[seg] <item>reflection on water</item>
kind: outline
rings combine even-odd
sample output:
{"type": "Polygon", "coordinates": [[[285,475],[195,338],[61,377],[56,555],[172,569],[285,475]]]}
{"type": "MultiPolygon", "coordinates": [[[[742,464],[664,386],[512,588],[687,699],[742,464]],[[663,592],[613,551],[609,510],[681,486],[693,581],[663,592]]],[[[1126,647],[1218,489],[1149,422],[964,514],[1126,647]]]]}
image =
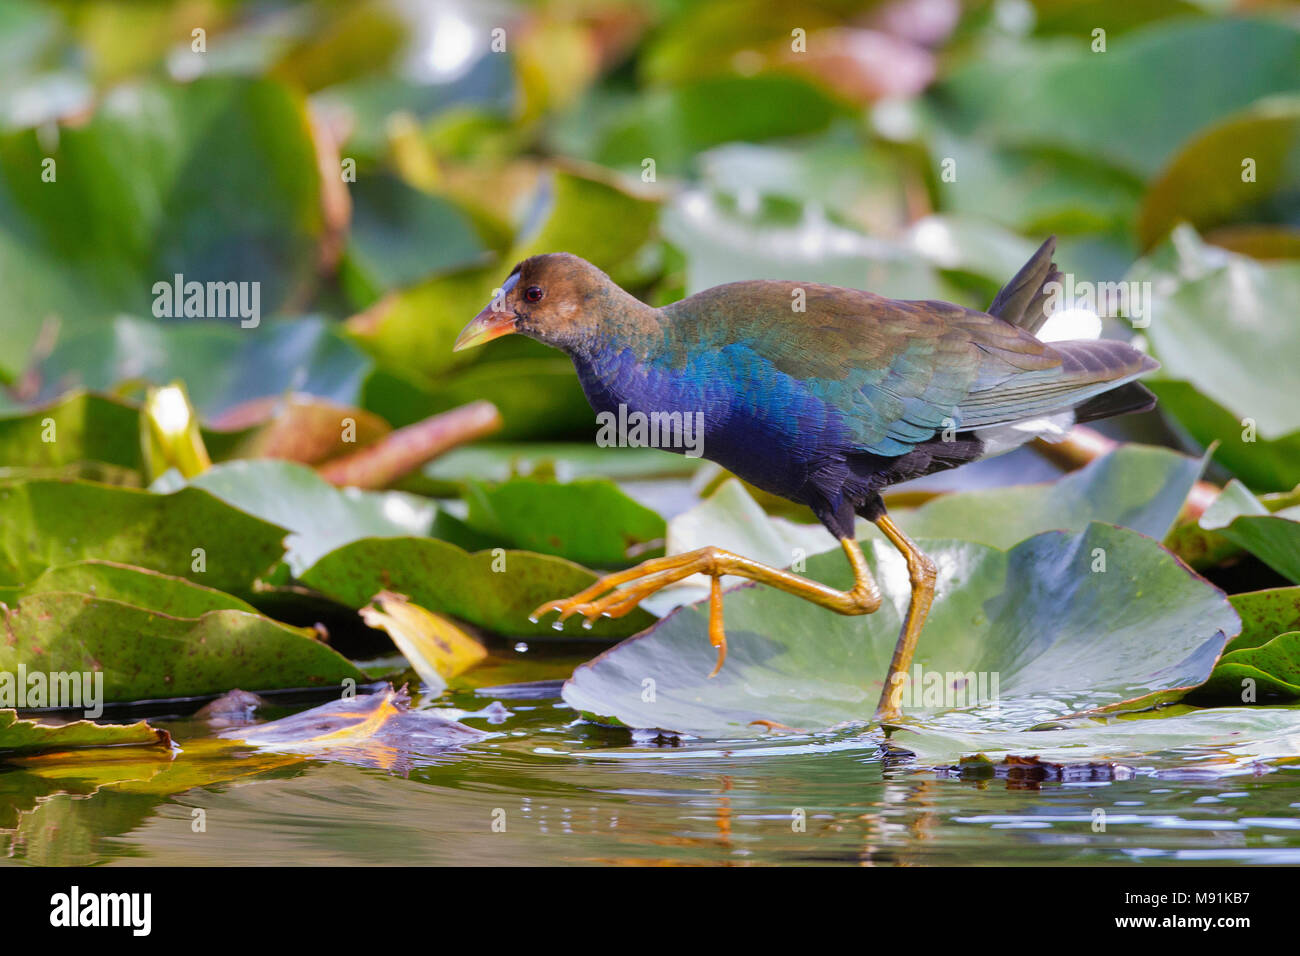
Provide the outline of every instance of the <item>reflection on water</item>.
{"type": "Polygon", "coordinates": [[[634,745],[628,733],[583,725],[557,699],[505,699],[510,715],[502,720],[499,708],[475,716],[491,698],[466,692],[438,702],[464,710],[464,721],[492,734],[462,751],[416,759],[400,774],[353,764],[263,753],[206,750],[192,723],[171,727],[186,744],[185,760],[170,766],[152,756],[0,769],[0,859],[39,864],[553,864],[768,864],[772,863],[927,864],[1300,863],[1300,778],[1292,767],[1223,777],[1170,766],[1063,782],[937,774],[884,758],[877,737],[771,739],[726,749],[716,744],[634,745]]]}

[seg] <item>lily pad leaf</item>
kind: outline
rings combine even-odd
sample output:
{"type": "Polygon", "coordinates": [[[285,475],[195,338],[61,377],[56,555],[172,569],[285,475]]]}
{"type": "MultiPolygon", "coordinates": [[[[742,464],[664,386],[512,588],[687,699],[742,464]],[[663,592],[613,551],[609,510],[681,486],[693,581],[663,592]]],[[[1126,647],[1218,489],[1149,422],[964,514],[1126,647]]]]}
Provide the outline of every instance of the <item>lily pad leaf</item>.
{"type": "Polygon", "coordinates": [[[1224,490],[1206,510],[1199,522],[1202,528],[1215,532],[1242,548],[1254,554],[1279,573],[1293,581],[1300,582],[1300,507],[1290,507],[1273,514],[1238,481],[1234,480],[1227,485],[1224,490]]]}
{"type": "Polygon", "coordinates": [[[1140,241],[1147,247],[1160,239],[1177,223],[1184,220],[1202,232],[1235,222],[1300,222],[1300,195],[1294,185],[1300,181],[1300,95],[1283,95],[1266,99],[1200,133],[1183,148],[1151,186],[1143,202],[1137,226],[1140,241]],[[1249,157],[1248,177],[1242,164],[1249,157]]]}
{"type": "Polygon", "coordinates": [[[154,283],[180,275],[184,282],[237,281],[259,290],[259,314],[274,314],[315,285],[320,243],[326,230],[320,200],[320,176],[303,96],[280,82],[246,77],[220,77],[179,84],[147,83],[116,88],[85,124],[62,126],[54,156],[58,164],[58,188],[43,191],[8,186],[29,181],[49,152],[34,129],[22,130],[0,138],[0,330],[7,345],[0,359],[0,380],[9,380],[20,371],[41,326],[29,316],[59,315],[70,327],[105,320],[118,312],[150,316],[155,302],[154,283]]]}
{"type": "Polygon", "coordinates": [[[1300,373],[1291,357],[1300,353],[1300,335],[1290,317],[1300,305],[1300,262],[1266,262],[1205,246],[1189,227],[1178,227],[1167,242],[1129,271],[1129,281],[1151,282],[1150,324],[1145,333],[1164,368],[1148,382],[1160,398],[1164,412],[1174,417],[1197,443],[1221,442],[1216,458],[1246,478],[1283,469],[1280,483],[1270,482],[1266,490],[1287,490],[1297,482],[1295,460],[1274,454],[1266,444],[1281,442],[1291,455],[1300,444],[1300,411],[1293,402],[1278,401],[1277,395],[1300,393],[1300,373]],[[1167,388],[1167,384],[1189,382],[1204,400],[1167,388]]]}
{"type": "Polygon", "coordinates": [[[82,391],[74,391],[52,403],[35,409],[12,412],[0,417],[0,464],[7,468],[24,467],[55,467],[84,462],[100,462],[138,470],[141,466],[141,452],[139,410],[119,400],[82,391]]]}
{"type": "Polygon", "coordinates": [[[183,578],[129,565],[106,561],[86,560],[52,567],[22,587],[0,588],[0,599],[10,603],[35,594],[52,591],[75,592],[135,605],[175,617],[197,617],[210,610],[239,610],[257,614],[255,608],[241,599],[183,578]]]}
{"type": "Polygon", "coordinates": [[[1227,775],[1258,772],[1260,761],[1292,760],[1295,754],[1295,735],[1300,732],[1300,707],[1225,707],[1191,710],[1171,715],[1137,714],[1029,730],[997,731],[919,727],[903,727],[892,733],[890,744],[911,752],[923,764],[953,763],[965,755],[981,753],[995,760],[1012,755],[1031,753],[1042,759],[1066,762],[1137,760],[1175,774],[1186,770],[1189,756],[1193,754],[1197,771],[1227,775]]]}
{"type": "Polygon", "coordinates": [[[625,495],[611,480],[591,479],[562,483],[519,477],[494,486],[472,481],[465,492],[469,507],[466,521],[471,528],[492,536],[506,544],[521,549],[568,558],[576,562],[597,567],[619,567],[662,553],[667,524],[661,516],[625,495]]]}
{"type": "Polygon", "coordinates": [[[552,628],[549,622],[530,623],[527,616],[545,601],[566,597],[594,583],[596,574],[572,562],[551,556],[502,549],[471,553],[451,543],[429,538],[362,538],[331,552],[298,577],[306,585],[343,604],[358,609],[370,603],[373,596],[385,590],[400,592],[423,608],[503,635],[541,639],[617,639],[638,632],[653,623],[654,617],[640,609],[622,618],[601,620],[589,631],[571,622],[567,635],[552,628]]]}
{"type": "Polygon", "coordinates": [[[970,59],[948,76],[940,98],[962,129],[975,129],[999,142],[1021,145],[1049,146],[1068,153],[1092,157],[1145,178],[1156,174],[1179,145],[1207,124],[1243,109],[1264,95],[1293,91],[1300,83],[1300,33],[1287,24],[1260,19],[1210,18],[1155,24],[1130,32],[1101,58],[1084,43],[1021,42],[1014,50],[999,48],[994,55],[970,59]],[[1208,78],[1204,70],[1204,51],[1210,49],[1231,62],[1239,56],[1253,64],[1252,69],[1208,78]],[[1062,125],[1059,110],[1063,102],[1071,104],[1071,123],[1062,125]],[[1118,122],[1129,132],[1121,138],[1110,134],[1118,122]],[[1179,102],[1178,111],[1165,108],[1168,102],[1179,102]]]}
{"type": "MultiPolygon", "coordinates": [[[[173,742],[167,731],[151,727],[144,720],[128,725],[98,724],[90,720],[81,720],[57,725],[19,718],[14,709],[0,709],[0,758],[30,755],[43,752],[77,750],[92,748],[129,746],[157,747],[170,751],[173,742]]],[[[0,700],[5,695],[0,688],[0,700]]]]}
{"type": "Polygon", "coordinates": [[[431,529],[436,508],[429,500],[399,492],[372,492],[352,488],[336,489],[306,466],[280,460],[247,460],[221,463],[192,479],[189,483],[250,514],[289,529],[287,562],[293,574],[300,574],[327,553],[351,541],[366,537],[424,535],[431,529]]]}
{"type": "Polygon", "coordinates": [[[0,585],[22,586],[52,567],[92,559],[136,565],[187,578],[218,590],[238,594],[249,594],[253,581],[280,562],[285,530],[232,507],[203,490],[189,487],[168,495],[83,482],[31,481],[0,484],[0,525],[7,529],[0,547],[0,585]]]}
{"type": "MultiPolygon", "coordinates": [[[[922,542],[939,567],[937,593],[903,697],[905,715],[928,720],[949,710],[966,726],[1023,728],[1055,716],[1107,707],[1154,695],[1173,698],[1206,680],[1227,640],[1240,630],[1239,617],[1220,591],[1192,574],[1156,542],[1128,530],[1095,523],[1080,532],[1045,532],[1004,551],[971,542],[922,542]],[[931,700],[928,674],[941,674],[938,699],[931,700]]],[[[887,601],[876,614],[842,617],[774,589],[748,586],[727,592],[725,610],[730,653],[719,676],[708,679],[715,657],[707,637],[707,605],[679,609],[648,630],[576,669],[564,689],[564,700],[580,712],[636,728],[658,728],[708,737],[756,735],[752,721],[766,720],[809,731],[872,719],[910,592],[905,562],[887,543],[873,542],[866,554],[887,601]]],[[[838,588],[852,583],[843,555],[836,550],[807,559],[808,575],[838,588]]]]}
{"type": "Polygon", "coordinates": [[[1261,646],[1243,648],[1226,653],[1221,659],[1207,682],[1197,693],[1197,697],[1213,697],[1244,703],[1253,703],[1259,701],[1300,699],[1300,630],[1281,634],[1261,646]]]}
{"type": "Polygon", "coordinates": [[[233,687],[260,690],[330,685],[348,679],[364,681],[362,673],[342,656],[314,638],[310,630],[295,628],[243,610],[212,610],[193,618],[181,618],[87,594],[64,592],[40,592],[3,609],[8,641],[0,644],[0,670],[17,671],[18,666],[52,672],[103,672],[105,702],[130,701],[223,693],[233,687]]]}
{"type": "Polygon", "coordinates": [[[914,537],[958,537],[1005,549],[1033,534],[1050,529],[1079,530],[1092,520],[1121,525],[1161,540],[1174,523],[1189,492],[1200,477],[1205,462],[1162,448],[1128,443],[1052,483],[963,492],[941,496],[900,517],[898,522],[914,537]]]}
{"type": "Polygon", "coordinates": [[[1242,630],[1240,635],[1229,643],[1226,652],[1260,646],[1280,634],[1300,629],[1300,586],[1239,593],[1229,597],[1230,601],[1242,619],[1242,630]]]}

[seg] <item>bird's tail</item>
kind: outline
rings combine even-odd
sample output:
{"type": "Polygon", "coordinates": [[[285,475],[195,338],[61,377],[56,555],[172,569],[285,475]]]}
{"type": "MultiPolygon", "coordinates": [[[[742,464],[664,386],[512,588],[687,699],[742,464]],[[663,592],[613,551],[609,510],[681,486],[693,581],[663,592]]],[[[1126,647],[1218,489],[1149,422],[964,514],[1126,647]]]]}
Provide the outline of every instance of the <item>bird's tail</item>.
{"type": "Polygon", "coordinates": [[[987,312],[1035,335],[1049,317],[1046,308],[1050,296],[1045,287],[1050,283],[1060,281],[1062,277],[1053,260],[1055,248],[1055,236],[1050,236],[1039,248],[1030,259],[997,295],[987,312]]]}

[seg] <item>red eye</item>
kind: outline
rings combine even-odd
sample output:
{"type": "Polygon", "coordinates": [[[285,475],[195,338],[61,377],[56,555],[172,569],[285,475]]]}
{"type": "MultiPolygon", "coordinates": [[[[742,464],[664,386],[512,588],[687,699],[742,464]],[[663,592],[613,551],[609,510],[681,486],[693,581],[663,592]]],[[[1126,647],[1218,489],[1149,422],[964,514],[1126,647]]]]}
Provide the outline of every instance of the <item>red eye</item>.
{"type": "Polygon", "coordinates": [[[525,297],[528,302],[533,303],[540,302],[544,295],[543,290],[537,286],[530,286],[525,292],[525,297]]]}

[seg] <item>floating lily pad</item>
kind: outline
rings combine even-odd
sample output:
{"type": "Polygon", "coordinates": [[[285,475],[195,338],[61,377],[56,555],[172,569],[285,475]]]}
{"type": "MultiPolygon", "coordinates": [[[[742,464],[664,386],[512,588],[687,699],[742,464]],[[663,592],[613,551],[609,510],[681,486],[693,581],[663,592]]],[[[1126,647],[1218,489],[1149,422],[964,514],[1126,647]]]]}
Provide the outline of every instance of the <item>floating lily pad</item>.
{"type": "Polygon", "coordinates": [[[104,396],[77,391],[43,407],[13,412],[0,418],[0,464],[7,468],[24,467],[56,467],[85,462],[100,462],[131,469],[141,468],[140,422],[138,409],[124,402],[104,396]]]}
{"type": "Polygon", "coordinates": [[[951,73],[940,88],[941,100],[959,124],[1000,142],[1039,145],[1095,158],[1145,178],[1157,173],[1178,146],[1203,127],[1270,94],[1288,92],[1300,86],[1300,31],[1279,21],[1223,18],[1152,24],[1111,42],[1105,53],[1092,52],[1089,37],[1074,37],[1068,42],[1020,42],[1013,47],[997,45],[995,55],[970,59],[951,73]],[[1205,50],[1213,50],[1221,62],[1250,62],[1250,70],[1205,71],[1205,50]],[[1070,103],[1070,123],[1061,123],[1062,103],[1070,103]],[[1118,124],[1128,132],[1123,136],[1113,135],[1118,124]]]}
{"type": "Polygon", "coordinates": [[[44,316],[57,315],[74,327],[117,314],[151,315],[155,283],[181,273],[186,281],[257,282],[262,314],[270,316],[315,284],[317,256],[325,227],[320,202],[320,177],[303,97],[279,82],[245,77],[221,77],[180,84],[149,83],[115,88],[85,124],[61,127],[55,149],[45,148],[34,129],[0,137],[0,285],[0,333],[7,344],[0,358],[0,380],[10,380],[23,368],[44,316]],[[46,156],[56,160],[57,185],[40,183],[46,156]]]}
{"type": "Polygon", "coordinates": [[[1260,761],[1293,761],[1295,754],[1295,736],[1300,730],[1300,706],[1274,707],[1229,707],[1195,710],[1164,716],[1155,714],[1082,721],[1034,730],[992,730],[904,727],[891,735],[891,745],[912,752],[919,763],[926,765],[954,763],[962,757],[979,753],[995,760],[1013,755],[1033,754],[1040,759],[1075,763],[1093,761],[1141,761],[1145,766],[1160,754],[1174,759],[1179,769],[1187,769],[1187,761],[1202,774],[1258,773],[1260,761]]]}
{"type": "Polygon", "coordinates": [[[437,508],[429,500],[399,492],[373,492],[352,488],[336,489],[318,476],[311,468],[291,462],[271,460],[253,460],[219,463],[189,482],[243,511],[290,530],[285,559],[294,574],[299,574],[327,553],[351,541],[368,537],[419,535],[429,532],[437,508]]]}
{"type": "Polygon", "coordinates": [[[1279,573],[1293,581],[1300,582],[1300,507],[1291,507],[1273,514],[1239,482],[1234,479],[1206,510],[1199,522],[1201,527],[1218,534],[1259,558],[1279,573]]]}
{"type": "Polygon", "coordinates": [[[83,720],[57,725],[44,724],[34,720],[19,719],[14,709],[0,709],[0,758],[22,756],[51,751],[64,751],[108,747],[132,746],[157,747],[170,750],[172,743],[170,735],[164,730],[152,728],[144,721],[126,725],[101,725],[89,720],[83,720]]]}
{"type": "Polygon", "coordinates": [[[290,627],[254,613],[238,610],[211,610],[195,618],[180,618],[86,594],[48,591],[25,597],[4,612],[8,641],[0,646],[0,670],[16,670],[18,666],[52,672],[103,672],[105,701],[129,701],[223,693],[234,687],[256,690],[330,685],[348,679],[364,681],[362,673],[342,656],[314,638],[312,630],[290,627]]]}
{"type": "Polygon", "coordinates": [[[333,325],[317,317],[280,321],[264,320],[257,328],[241,329],[238,324],[190,320],[171,324],[119,315],[63,337],[54,352],[39,366],[47,398],[76,387],[109,393],[125,380],[142,380],[160,385],[183,380],[196,409],[207,419],[247,403],[250,398],[284,393],[285,389],[319,396],[344,405],[354,404],[373,362],[344,338],[333,325]]]}
{"type": "Polygon", "coordinates": [[[469,506],[467,522],[470,527],[511,547],[563,557],[582,564],[598,567],[621,567],[662,552],[667,525],[662,517],[628,497],[611,480],[587,479],[565,483],[518,477],[493,487],[480,482],[471,483],[465,492],[469,506]]]}
{"type": "MultiPolygon", "coordinates": [[[[1158,544],[1132,531],[1094,523],[1081,532],[1039,534],[1007,552],[968,542],[922,542],[939,567],[937,596],[914,660],[923,673],[944,674],[938,706],[903,706],[914,720],[947,708],[964,708],[982,690],[981,709],[965,716],[975,726],[992,705],[1000,725],[1028,726],[1048,718],[1158,695],[1172,698],[1206,680],[1227,640],[1240,630],[1239,617],[1220,591],[1193,575],[1158,544]]],[[[577,669],[564,688],[564,699],[578,711],[633,727],[666,729],[709,737],[754,735],[750,721],[768,720],[807,731],[872,719],[910,590],[904,561],[887,543],[874,542],[866,553],[886,600],[877,613],[858,617],[840,616],[768,587],[744,587],[728,592],[724,606],[730,653],[719,676],[708,679],[715,655],[707,637],[707,605],[679,609],[651,628],[577,669]]],[[[839,588],[851,584],[847,563],[838,550],[808,559],[808,575],[839,588]]]]}
{"type": "Polygon", "coordinates": [[[1151,186],[1144,200],[1137,227],[1140,241],[1147,247],[1157,241],[1182,220],[1203,231],[1233,223],[1300,223],[1300,129],[1300,95],[1272,97],[1201,132],[1183,148],[1151,186]],[[1252,164],[1248,171],[1242,164],[1248,160],[1252,164]]]}
{"type": "Polygon", "coordinates": [[[1217,698],[1250,703],[1274,700],[1294,700],[1300,698],[1300,630],[1279,635],[1262,645],[1235,650],[1223,655],[1206,684],[1197,693],[1198,697],[1217,698]]]}
{"type": "Polygon", "coordinates": [[[283,553],[284,529],[237,510],[201,489],[186,488],[168,496],[83,482],[32,481],[0,484],[0,524],[7,532],[0,544],[0,585],[23,585],[55,566],[90,559],[130,564],[189,579],[221,591],[247,595],[254,580],[277,564],[283,553]]]}
{"type": "Polygon", "coordinates": [[[1262,645],[1280,634],[1300,629],[1300,586],[1239,593],[1231,596],[1229,600],[1242,618],[1242,632],[1225,648],[1229,652],[1262,645]]]}
{"type": "Polygon", "coordinates": [[[467,213],[450,200],[417,190],[391,175],[361,177],[349,190],[353,205],[348,249],[343,269],[344,279],[356,301],[368,302],[382,292],[412,284],[432,274],[469,266],[492,254],[467,213]]]}
{"type": "Polygon", "coordinates": [[[0,600],[10,603],[32,595],[50,591],[73,592],[129,604],[176,617],[197,617],[210,610],[240,610],[256,614],[256,609],[241,599],[183,578],[129,565],[97,560],[86,560],[51,567],[23,587],[0,587],[0,600]]]}
{"type": "MultiPolygon", "coordinates": [[[[303,583],[350,607],[361,608],[382,590],[397,591],[429,611],[450,616],[500,634],[534,639],[559,638],[564,634],[553,629],[549,620],[531,623],[527,616],[542,603],[571,595],[595,582],[595,574],[565,559],[521,551],[502,550],[470,553],[450,543],[433,539],[409,538],[360,539],[328,554],[300,576],[303,583]]],[[[599,621],[591,630],[585,630],[575,621],[568,622],[566,638],[619,639],[643,629],[654,621],[648,613],[638,610],[622,618],[599,621]]]]}

